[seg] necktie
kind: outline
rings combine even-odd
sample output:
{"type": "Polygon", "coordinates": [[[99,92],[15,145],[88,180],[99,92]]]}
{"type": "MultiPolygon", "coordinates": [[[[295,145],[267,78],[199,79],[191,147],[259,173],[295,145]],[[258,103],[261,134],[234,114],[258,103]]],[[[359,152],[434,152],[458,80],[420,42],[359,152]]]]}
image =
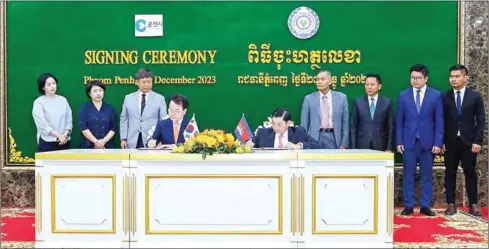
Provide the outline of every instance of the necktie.
{"type": "Polygon", "coordinates": [[[178,140],[179,131],[180,125],[179,126],[178,122],[174,122],[173,132],[174,138],[174,143],[177,144],[178,140]]]}
{"type": "Polygon", "coordinates": [[[416,105],[417,111],[419,114],[421,106],[420,95],[420,91],[422,90],[418,89],[417,91],[416,100],[416,105]]]}
{"type": "MultiPolygon", "coordinates": [[[[422,90],[418,89],[417,91],[416,100],[416,106],[418,114],[419,114],[421,106],[420,101],[421,103],[420,98],[420,91],[422,90]]],[[[416,136],[419,140],[419,130],[417,130],[416,132],[416,136]]]]}
{"type": "Polygon", "coordinates": [[[321,114],[322,112],[321,121],[321,128],[329,128],[329,108],[327,99],[325,95],[322,97],[321,108],[321,114]]]}
{"type": "Polygon", "coordinates": [[[375,105],[374,100],[376,99],[372,98],[371,99],[370,110],[371,118],[373,119],[375,111],[375,105]]]}
{"type": "Polygon", "coordinates": [[[460,115],[462,110],[461,97],[461,93],[458,89],[457,93],[457,97],[456,101],[458,114],[460,115]]]}
{"type": "Polygon", "coordinates": [[[278,148],[284,148],[283,141],[282,143],[283,134],[282,134],[278,136],[279,140],[279,143],[278,148]]]}
{"type": "Polygon", "coordinates": [[[146,101],[145,97],[146,95],[146,94],[142,94],[141,105],[141,117],[142,115],[145,107],[146,101]]]}

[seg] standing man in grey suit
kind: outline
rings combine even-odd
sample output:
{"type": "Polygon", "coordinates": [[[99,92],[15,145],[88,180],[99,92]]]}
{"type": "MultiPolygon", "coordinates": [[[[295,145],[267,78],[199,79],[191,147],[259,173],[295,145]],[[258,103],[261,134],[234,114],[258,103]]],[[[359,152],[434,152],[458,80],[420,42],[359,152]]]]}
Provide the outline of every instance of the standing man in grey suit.
{"type": "Polygon", "coordinates": [[[318,141],[321,147],[325,149],[344,149],[348,147],[349,140],[348,109],[348,104],[346,95],[340,92],[334,91],[329,88],[332,81],[331,72],[322,70],[317,74],[316,85],[319,91],[311,93],[304,98],[301,115],[301,124],[310,136],[318,141]]]}
{"type": "Polygon", "coordinates": [[[123,103],[120,120],[120,128],[121,148],[126,149],[141,148],[146,147],[146,139],[148,132],[161,118],[167,114],[165,99],[162,95],[152,91],[152,86],[153,76],[150,70],[142,68],[138,70],[136,74],[136,83],[139,89],[139,90],[133,93],[126,95],[123,103]]]}
{"type": "Polygon", "coordinates": [[[393,105],[391,100],[384,96],[380,96],[378,93],[382,86],[381,77],[377,74],[367,74],[365,82],[365,90],[367,95],[357,98],[353,103],[351,125],[351,148],[356,149],[370,149],[382,151],[391,152],[394,145],[394,124],[393,105]]]}

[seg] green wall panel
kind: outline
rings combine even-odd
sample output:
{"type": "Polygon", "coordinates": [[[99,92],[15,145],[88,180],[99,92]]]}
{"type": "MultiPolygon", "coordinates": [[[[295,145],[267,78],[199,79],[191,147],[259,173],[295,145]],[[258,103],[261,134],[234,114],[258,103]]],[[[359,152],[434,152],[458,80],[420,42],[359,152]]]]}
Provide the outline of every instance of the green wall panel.
{"type": "Polygon", "coordinates": [[[138,68],[147,67],[158,77],[171,78],[208,76],[206,79],[215,79],[215,84],[155,84],[153,90],[167,97],[180,92],[190,99],[189,116],[195,112],[199,128],[222,128],[231,133],[244,112],[253,131],[277,107],[289,108],[296,123],[300,123],[300,110],[304,96],[315,90],[315,85],[305,78],[293,77],[301,74],[315,76],[318,67],[329,70],[337,77],[336,90],[346,93],[350,102],[365,93],[362,82],[345,83],[350,75],[359,78],[369,72],[379,72],[383,79],[382,93],[396,101],[398,92],[409,86],[409,66],[420,62],[428,66],[430,73],[428,84],[443,91],[449,88],[447,68],[457,62],[458,7],[456,2],[302,2],[7,2],[7,125],[16,144],[15,153],[8,152],[7,164],[27,163],[21,157],[33,158],[36,150],[36,132],[31,113],[34,99],[38,97],[36,81],[40,73],[51,72],[59,79],[58,93],[67,97],[74,114],[74,131],[72,146],[78,148],[81,134],[78,129],[76,115],[80,107],[87,101],[84,91],[84,78],[109,78],[105,100],[114,105],[119,113],[125,95],[136,90],[134,84],[115,84],[116,77],[126,78],[133,77],[138,68]],[[299,6],[308,6],[316,12],[320,19],[319,31],[312,38],[304,40],[295,38],[288,29],[287,20],[290,13],[299,6]],[[213,64],[208,56],[206,63],[196,64],[183,63],[179,64],[144,63],[143,56],[145,51],[188,52],[195,51],[215,51],[213,64]],[[111,51],[137,51],[138,59],[135,64],[86,64],[85,52],[102,50],[111,51]],[[160,37],[134,37],[134,14],[163,14],[164,35],[160,37]],[[310,61],[295,63],[293,55],[302,50],[309,51],[359,51],[359,60],[348,60],[346,55],[338,62],[319,62],[315,68],[310,61]],[[263,44],[270,44],[271,63],[250,63],[248,58],[249,44],[254,44],[260,49],[263,44]],[[287,84],[239,84],[245,76],[259,76],[260,75],[287,76],[287,84]],[[279,66],[274,61],[274,54],[284,53],[284,62],[279,66]],[[293,84],[303,79],[304,84],[293,84]]]}

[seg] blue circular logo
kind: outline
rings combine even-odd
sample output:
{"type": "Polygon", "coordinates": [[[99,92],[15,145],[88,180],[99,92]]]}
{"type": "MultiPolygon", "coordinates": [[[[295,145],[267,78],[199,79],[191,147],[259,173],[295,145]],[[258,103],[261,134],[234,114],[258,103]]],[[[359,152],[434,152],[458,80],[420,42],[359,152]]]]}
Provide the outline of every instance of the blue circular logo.
{"type": "Polygon", "coordinates": [[[139,32],[144,32],[146,29],[146,21],[142,19],[140,19],[135,22],[135,29],[139,32]]]}

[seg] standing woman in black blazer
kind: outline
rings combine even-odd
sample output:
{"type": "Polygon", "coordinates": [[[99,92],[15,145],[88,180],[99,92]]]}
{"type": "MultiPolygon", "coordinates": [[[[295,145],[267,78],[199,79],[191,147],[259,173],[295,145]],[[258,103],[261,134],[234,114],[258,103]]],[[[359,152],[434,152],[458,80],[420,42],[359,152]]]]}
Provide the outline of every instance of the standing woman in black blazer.
{"type": "Polygon", "coordinates": [[[444,214],[452,215],[457,212],[455,205],[456,178],[459,161],[461,161],[464,174],[467,194],[469,202],[469,213],[476,216],[482,216],[477,206],[478,202],[478,186],[476,168],[477,155],[480,151],[482,146],[485,122],[485,113],[483,101],[480,93],[466,87],[468,78],[468,71],[466,67],[462,65],[456,65],[449,68],[450,78],[450,83],[453,88],[443,95],[445,131],[444,137],[445,161],[445,185],[447,202],[448,206],[444,214]]]}

